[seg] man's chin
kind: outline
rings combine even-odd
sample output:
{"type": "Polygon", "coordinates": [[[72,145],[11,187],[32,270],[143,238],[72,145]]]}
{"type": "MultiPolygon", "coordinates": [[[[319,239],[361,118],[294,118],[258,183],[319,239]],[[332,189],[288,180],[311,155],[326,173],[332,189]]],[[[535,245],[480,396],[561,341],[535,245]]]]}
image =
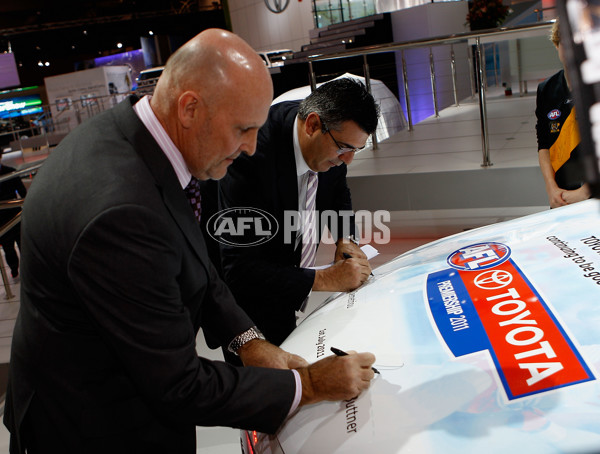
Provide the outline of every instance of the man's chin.
{"type": "Polygon", "coordinates": [[[207,172],[209,178],[213,180],[219,180],[223,178],[227,173],[227,170],[232,161],[231,160],[227,160],[225,164],[225,162],[218,166],[219,167],[214,168],[207,172]]]}
{"type": "Polygon", "coordinates": [[[339,165],[334,162],[330,161],[323,162],[322,169],[318,170],[323,172],[326,171],[327,171],[333,167],[335,167],[339,165]]]}

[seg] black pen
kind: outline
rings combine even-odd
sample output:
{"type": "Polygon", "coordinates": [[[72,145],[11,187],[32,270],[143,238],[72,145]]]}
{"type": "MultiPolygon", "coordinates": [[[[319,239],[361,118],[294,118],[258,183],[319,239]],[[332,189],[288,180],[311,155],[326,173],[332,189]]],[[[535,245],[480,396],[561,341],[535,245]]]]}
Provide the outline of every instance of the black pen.
{"type": "MultiPolygon", "coordinates": [[[[334,347],[331,347],[330,350],[337,356],[346,356],[349,354],[344,351],[341,350],[334,347]]],[[[380,374],[380,373],[375,367],[371,367],[374,373],[380,374]]]]}
{"type": "MultiPolygon", "coordinates": [[[[343,252],[343,255],[344,259],[349,259],[353,257],[349,254],[345,252],[343,252]]],[[[371,271],[370,276],[374,276],[372,272],[371,271]]]]}

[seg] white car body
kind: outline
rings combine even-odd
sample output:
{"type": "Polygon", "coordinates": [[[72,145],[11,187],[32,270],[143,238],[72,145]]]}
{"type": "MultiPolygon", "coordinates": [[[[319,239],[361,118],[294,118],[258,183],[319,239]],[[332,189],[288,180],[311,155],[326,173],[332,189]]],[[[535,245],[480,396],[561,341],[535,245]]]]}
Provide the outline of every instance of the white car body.
{"type": "Polygon", "coordinates": [[[454,235],[417,248],[376,269],[369,282],[352,293],[337,295],[305,319],[281,346],[313,362],[330,354],[330,348],[374,352],[378,371],[368,391],[347,402],[325,402],[301,408],[285,422],[276,435],[244,433],[247,453],[446,453],[596,453],[600,452],[600,387],[597,379],[600,366],[600,200],[589,201],[454,235]]]}
{"type": "Polygon", "coordinates": [[[141,97],[145,95],[152,95],[155,87],[164,69],[164,66],[160,66],[151,68],[141,71],[137,79],[137,87],[135,91],[138,96],[141,97]]]}
{"type": "MultiPolygon", "coordinates": [[[[398,100],[382,81],[375,79],[370,79],[371,92],[380,108],[380,115],[376,131],[377,140],[381,142],[401,131],[406,129],[408,125],[403,111],[398,100]]],[[[307,85],[290,90],[282,94],[273,100],[272,105],[286,101],[301,100],[307,97],[311,92],[311,87],[307,85]]],[[[344,74],[331,80],[343,78],[352,78],[366,84],[366,78],[349,73],[344,74]]],[[[367,142],[368,147],[372,144],[372,140],[370,136],[367,142]]],[[[330,81],[317,84],[317,87],[321,85],[330,81]]]]}
{"type": "Polygon", "coordinates": [[[283,66],[286,60],[293,58],[293,51],[290,49],[277,49],[279,50],[261,51],[257,52],[263,60],[268,68],[272,68],[276,67],[283,66]]]}

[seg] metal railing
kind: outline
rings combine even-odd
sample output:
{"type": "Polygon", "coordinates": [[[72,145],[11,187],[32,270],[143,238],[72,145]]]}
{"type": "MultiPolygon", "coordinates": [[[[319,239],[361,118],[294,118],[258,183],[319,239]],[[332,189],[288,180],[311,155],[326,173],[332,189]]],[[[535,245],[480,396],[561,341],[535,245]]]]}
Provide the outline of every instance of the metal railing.
{"type": "Polygon", "coordinates": [[[550,6],[552,7],[541,8],[537,8],[532,11],[536,14],[537,22],[542,21],[543,17],[545,11],[556,11],[556,6],[550,6]]]}
{"type": "Polygon", "coordinates": [[[84,120],[112,107],[131,93],[118,93],[104,96],[91,95],[82,99],[75,99],[65,98],[57,100],[52,104],[40,106],[43,112],[31,114],[23,114],[27,109],[16,109],[10,112],[14,117],[2,119],[0,139],[6,145],[12,148],[17,147],[22,150],[24,148],[39,148],[50,147],[59,143],[61,139],[84,120]]]}
{"type": "MultiPolygon", "coordinates": [[[[552,21],[534,24],[454,34],[450,35],[403,42],[396,42],[363,47],[336,53],[324,54],[316,53],[307,57],[309,68],[309,75],[311,87],[316,87],[316,77],[313,63],[315,62],[356,57],[363,57],[365,77],[368,81],[369,67],[367,61],[367,56],[372,55],[399,51],[401,55],[403,80],[404,97],[409,130],[413,130],[412,112],[411,108],[407,69],[404,51],[413,49],[429,47],[430,74],[435,115],[439,115],[434,63],[431,49],[435,46],[450,45],[451,74],[453,85],[455,103],[458,104],[458,95],[457,91],[455,57],[452,45],[461,43],[465,44],[474,43],[475,51],[475,58],[473,63],[469,57],[471,85],[471,97],[477,92],[479,105],[483,162],[481,167],[488,167],[492,165],[489,152],[489,141],[487,123],[486,90],[487,86],[485,73],[484,52],[482,40],[489,41],[493,39],[504,40],[513,36],[518,40],[518,36],[526,32],[551,29],[552,21]]],[[[517,58],[520,95],[528,90],[521,70],[520,49],[517,45],[517,58]]],[[[497,66],[495,70],[497,80],[497,66]]]]}
{"type": "MultiPolygon", "coordinates": [[[[16,178],[36,172],[42,165],[44,161],[39,161],[20,169],[0,176],[0,184],[5,181],[16,178]]],[[[0,243],[4,235],[15,226],[19,224],[21,220],[21,212],[19,212],[5,224],[0,227],[0,243]]],[[[6,295],[5,299],[9,300],[14,298],[6,271],[3,262],[0,266],[0,272],[5,290],[6,295]]],[[[0,201],[0,210],[17,208],[22,206],[24,201],[23,199],[14,199],[12,200],[0,201]]]]}
{"type": "MultiPolygon", "coordinates": [[[[59,100],[52,105],[42,105],[42,113],[22,115],[5,119],[3,125],[5,132],[0,133],[0,140],[4,139],[9,148],[18,148],[23,152],[28,149],[45,149],[50,150],[52,146],[57,145],[65,135],[86,119],[112,107],[130,93],[122,93],[103,96],[90,96],[83,99],[72,100],[67,98],[59,100]]],[[[34,173],[41,167],[45,158],[41,157],[33,163],[22,166],[19,170],[0,176],[0,183],[14,178],[34,173]]],[[[3,235],[20,222],[22,214],[18,213],[7,223],[0,227],[0,242],[3,235]]],[[[14,298],[4,266],[0,266],[0,272],[6,292],[6,299],[14,298]]],[[[21,198],[7,201],[0,201],[0,210],[18,207],[24,202],[21,198]]],[[[13,113],[21,113],[18,109],[13,113]]]]}

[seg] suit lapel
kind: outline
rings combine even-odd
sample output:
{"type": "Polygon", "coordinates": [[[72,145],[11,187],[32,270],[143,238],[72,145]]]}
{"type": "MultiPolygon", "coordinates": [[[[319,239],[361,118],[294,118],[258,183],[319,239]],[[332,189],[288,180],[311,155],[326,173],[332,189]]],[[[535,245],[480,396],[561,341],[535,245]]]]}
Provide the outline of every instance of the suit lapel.
{"type": "Polygon", "coordinates": [[[116,118],[119,127],[154,177],[166,207],[186,238],[192,249],[197,255],[208,272],[210,262],[207,253],[206,245],[198,223],[194,216],[184,192],[169,161],[149,132],[134,112],[132,106],[137,101],[137,97],[130,97],[113,108],[113,112],[116,118]]]}
{"type": "Polygon", "coordinates": [[[277,153],[276,167],[278,179],[278,188],[283,210],[299,210],[298,203],[298,192],[297,173],[293,145],[293,126],[297,111],[297,107],[287,112],[285,117],[282,137],[282,141],[279,145],[279,149],[277,153]]]}

